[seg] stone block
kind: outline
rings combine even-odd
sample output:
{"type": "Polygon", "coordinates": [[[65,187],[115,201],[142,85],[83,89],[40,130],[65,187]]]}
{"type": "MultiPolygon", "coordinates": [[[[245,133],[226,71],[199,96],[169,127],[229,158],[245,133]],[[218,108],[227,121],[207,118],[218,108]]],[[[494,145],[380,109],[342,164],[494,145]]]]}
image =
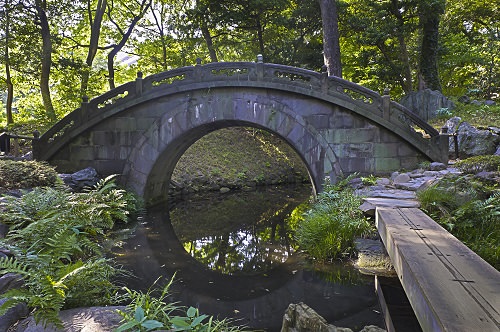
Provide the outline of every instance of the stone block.
{"type": "Polygon", "coordinates": [[[330,124],[329,121],[330,115],[326,114],[317,114],[305,117],[306,122],[318,130],[323,129],[328,129],[330,124]]]}
{"type": "Polygon", "coordinates": [[[374,128],[359,128],[355,129],[332,129],[327,131],[326,136],[330,143],[359,143],[376,142],[378,141],[377,134],[377,130],[374,128]]]}
{"type": "Polygon", "coordinates": [[[381,174],[383,174],[395,171],[401,168],[401,162],[399,158],[375,158],[375,169],[376,173],[381,174]]]}
{"type": "Polygon", "coordinates": [[[396,158],[400,155],[399,154],[398,152],[400,147],[400,143],[375,143],[374,146],[373,150],[373,154],[375,158],[396,158]]]}

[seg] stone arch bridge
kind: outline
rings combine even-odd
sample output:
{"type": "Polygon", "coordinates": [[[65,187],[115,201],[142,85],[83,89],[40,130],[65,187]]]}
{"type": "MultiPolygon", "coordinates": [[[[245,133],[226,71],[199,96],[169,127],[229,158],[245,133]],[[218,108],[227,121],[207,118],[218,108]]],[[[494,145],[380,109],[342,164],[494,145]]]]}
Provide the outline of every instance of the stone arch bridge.
{"type": "Polygon", "coordinates": [[[166,198],[172,173],[178,160],[189,146],[211,131],[232,126],[247,126],[261,128],[278,135],[292,146],[306,165],[315,190],[320,190],[326,176],[333,182],[343,174],[357,172],[364,174],[383,174],[402,168],[412,168],[422,160],[447,161],[448,137],[441,134],[412,112],[391,100],[388,94],[382,96],[373,91],[351,82],[322,73],[276,64],[257,62],[211,63],[180,68],[142,78],[141,72],[136,79],[89,101],[84,99],[81,107],[68,115],[46,132],[34,144],[35,159],[49,161],[61,172],[71,172],[90,166],[95,168],[102,175],[121,174],[120,182],[145,198],[147,202],[153,203],[166,198]]]}

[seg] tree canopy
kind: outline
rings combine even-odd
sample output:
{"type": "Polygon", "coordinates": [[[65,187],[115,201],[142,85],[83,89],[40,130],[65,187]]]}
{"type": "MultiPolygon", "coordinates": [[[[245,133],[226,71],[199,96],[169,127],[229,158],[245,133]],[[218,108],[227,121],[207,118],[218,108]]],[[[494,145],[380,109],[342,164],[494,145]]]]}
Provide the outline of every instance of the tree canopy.
{"type": "Polygon", "coordinates": [[[320,71],[325,64],[329,72],[381,92],[388,87],[395,98],[421,88],[437,89],[450,96],[468,95],[484,98],[497,98],[500,91],[500,4],[491,1],[473,0],[466,3],[458,0],[231,0],[72,0],[0,0],[0,98],[2,109],[0,120],[3,125],[23,121],[30,121],[40,124],[50,124],[79,106],[83,96],[95,97],[112,88],[135,78],[137,70],[147,75],[186,65],[193,65],[199,57],[204,63],[220,61],[255,61],[257,53],[264,55],[264,61],[289,65],[320,71]]]}

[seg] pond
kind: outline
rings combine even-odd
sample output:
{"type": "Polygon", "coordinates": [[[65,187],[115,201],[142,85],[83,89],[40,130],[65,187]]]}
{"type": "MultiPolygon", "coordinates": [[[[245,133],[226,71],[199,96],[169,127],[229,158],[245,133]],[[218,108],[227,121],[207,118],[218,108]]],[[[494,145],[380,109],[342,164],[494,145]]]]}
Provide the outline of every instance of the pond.
{"type": "Polygon", "coordinates": [[[177,301],[181,305],[198,307],[201,313],[237,320],[237,324],[267,331],[280,331],[284,312],[290,303],[304,302],[334,325],[359,330],[366,325],[384,326],[374,287],[373,277],[363,275],[346,263],[341,262],[322,264],[309,260],[298,249],[294,239],[298,218],[311,194],[311,186],[282,187],[268,187],[249,192],[240,191],[223,194],[207,194],[182,201],[175,204],[167,203],[150,208],[145,216],[139,219],[132,236],[122,247],[115,250],[117,260],[136,276],[125,281],[129,288],[147,290],[160,276],[164,285],[175,273],[175,279],[170,300],[177,301]]]}

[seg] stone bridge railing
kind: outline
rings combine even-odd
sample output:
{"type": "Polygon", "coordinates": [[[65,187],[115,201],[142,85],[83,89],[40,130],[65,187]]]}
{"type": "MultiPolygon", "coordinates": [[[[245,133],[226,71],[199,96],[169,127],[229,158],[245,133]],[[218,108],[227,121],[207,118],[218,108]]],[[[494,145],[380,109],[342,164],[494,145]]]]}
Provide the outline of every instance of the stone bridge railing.
{"type": "Polygon", "coordinates": [[[405,107],[390,100],[388,92],[383,95],[351,82],[322,73],[283,65],[263,63],[260,58],[257,63],[249,62],[224,62],[201,65],[200,61],[194,66],[180,68],[142,78],[142,73],[138,73],[137,79],[122,85],[91,100],[84,98],[81,107],[62,119],[45,133],[34,145],[34,154],[36,159],[47,160],[72,138],[104,119],[137,104],[172,93],[205,88],[230,87],[248,87],[281,89],[329,101],[352,110],[387,128],[407,140],[431,159],[442,161],[447,157],[447,139],[431,126],[405,107]]]}

